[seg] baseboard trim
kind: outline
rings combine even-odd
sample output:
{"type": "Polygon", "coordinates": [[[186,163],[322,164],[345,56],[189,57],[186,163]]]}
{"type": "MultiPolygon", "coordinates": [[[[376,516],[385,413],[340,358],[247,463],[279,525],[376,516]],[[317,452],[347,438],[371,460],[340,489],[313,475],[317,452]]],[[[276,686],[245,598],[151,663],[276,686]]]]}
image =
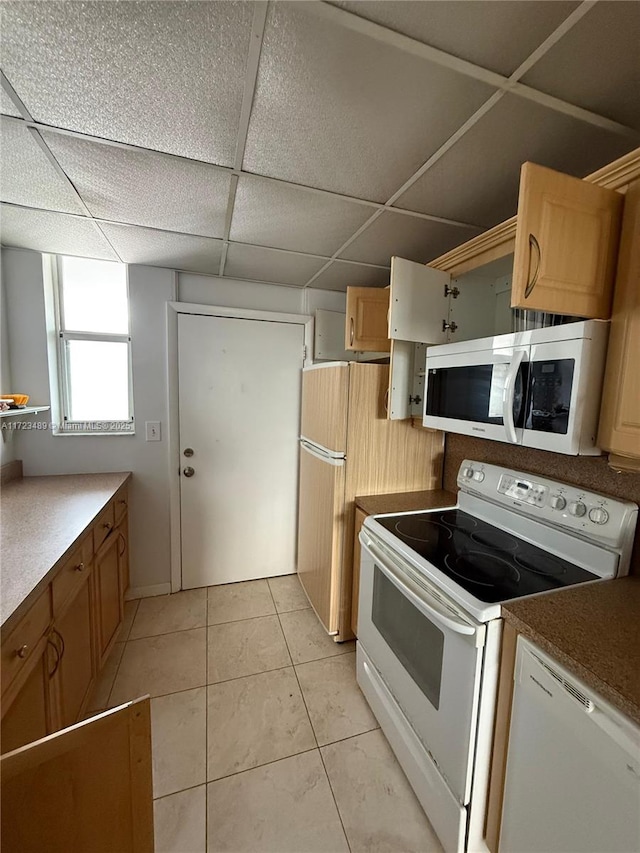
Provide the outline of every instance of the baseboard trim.
{"type": "Polygon", "coordinates": [[[137,587],[130,587],[125,594],[125,600],[130,600],[169,594],[171,593],[171,583],[167,582],[166,583],[137,587]]]}

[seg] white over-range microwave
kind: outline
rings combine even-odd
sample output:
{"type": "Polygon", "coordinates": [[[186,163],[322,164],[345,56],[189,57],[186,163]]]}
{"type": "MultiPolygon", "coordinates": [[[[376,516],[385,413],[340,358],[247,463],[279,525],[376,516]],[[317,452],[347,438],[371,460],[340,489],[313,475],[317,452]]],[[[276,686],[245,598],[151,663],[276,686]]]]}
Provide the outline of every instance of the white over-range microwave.
{"type": "Polygon", "coordinates": [[[427,349],[423,425],[427,427],[572,455],[600,455],[596,439],[609,326],[606,321],[590,320],[433,347],[427,349]]]}

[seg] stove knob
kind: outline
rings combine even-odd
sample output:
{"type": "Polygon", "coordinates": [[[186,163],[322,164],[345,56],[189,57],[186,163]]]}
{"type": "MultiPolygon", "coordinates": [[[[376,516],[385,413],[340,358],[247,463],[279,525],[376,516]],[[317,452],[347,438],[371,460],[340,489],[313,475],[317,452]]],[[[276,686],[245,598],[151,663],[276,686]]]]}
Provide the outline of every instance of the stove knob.
{"type": "Polygon", "coordinates": [[[485,478],[485,474],[481,471],[475,471],[473,474],[473,479],[478,482],[482,482],[485,478]]]}
{"type": "Polygon", "coordinates": [[[609,518],[609,514],[604,508],[598,507],[596,508],[592,508],[589,512],[589,517],[592,522],[598,524],[605,524],[609,518]]]}
{"type": "Polygon", "coordinates": [[[558,510],[563,510],[566,506],[566,499],[561,495],[556,495],[551,498],[551,508],[558,510]]]}
{"type": "Polygon", "coordinates": [[[587,508],[585,504],[580,501],[578,501],[569,505],[569,513],[574,516],[581,517],[585,515],[587,508]]]}
{"type": "Polygon", "coordinates": [[[472,479],[474,474],[474,472],[472,468],[468,467],[462,471],[463,476],[467,479],[472,479]]]}

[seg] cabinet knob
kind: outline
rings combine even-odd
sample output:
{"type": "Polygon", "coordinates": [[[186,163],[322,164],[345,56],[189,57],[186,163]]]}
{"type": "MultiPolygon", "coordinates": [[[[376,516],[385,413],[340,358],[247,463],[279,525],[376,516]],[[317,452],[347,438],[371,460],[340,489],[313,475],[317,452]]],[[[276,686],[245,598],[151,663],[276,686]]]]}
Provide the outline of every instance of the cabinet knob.
{"type": "Polygon", "coordinates": [[[83,561],[82,561],[76,566],[75,567],[75,571],[79,572],[83,572],[85,569],[85,565],[83,561]]]}
{"type": "Polygon", "coordinates": [[[119,498],[118,503],[122,505],[126,505],[127,504],[127,500],[125,499],[120,499],[119,498]]]}
{"type": "Polygon", "coordinates": [[[15,652],[16,656],[22,659],[24,659],[27,655],[27,653],[29,648],[27,644],[26,644],[18,648],[15,652]]]}
{"type": "Polygon", "coordinates": [[[105,529],[110,530],[113,528],[113,524],[110,522],[106,522],[102,524],[102,527],[105,529]]]}

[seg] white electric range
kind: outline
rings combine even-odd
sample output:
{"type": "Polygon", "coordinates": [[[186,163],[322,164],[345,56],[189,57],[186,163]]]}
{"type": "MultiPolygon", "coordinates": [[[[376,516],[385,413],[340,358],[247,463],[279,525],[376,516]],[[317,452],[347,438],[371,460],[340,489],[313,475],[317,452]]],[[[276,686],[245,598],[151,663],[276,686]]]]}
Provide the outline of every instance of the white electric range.
{"type": "Polygon", "coordinates": [[[455,507],[367,518],[360,534],[361,560],[357,660],[358,681],[446,851],[478,851],[487,849],[483,837],[502,627],[501,604],[515,598],[552,591],[566,586],[621,576],[628,572],[638,511],[638,506],[534,475],[465,460],[458,473],[458,502],[455,507]]]}

